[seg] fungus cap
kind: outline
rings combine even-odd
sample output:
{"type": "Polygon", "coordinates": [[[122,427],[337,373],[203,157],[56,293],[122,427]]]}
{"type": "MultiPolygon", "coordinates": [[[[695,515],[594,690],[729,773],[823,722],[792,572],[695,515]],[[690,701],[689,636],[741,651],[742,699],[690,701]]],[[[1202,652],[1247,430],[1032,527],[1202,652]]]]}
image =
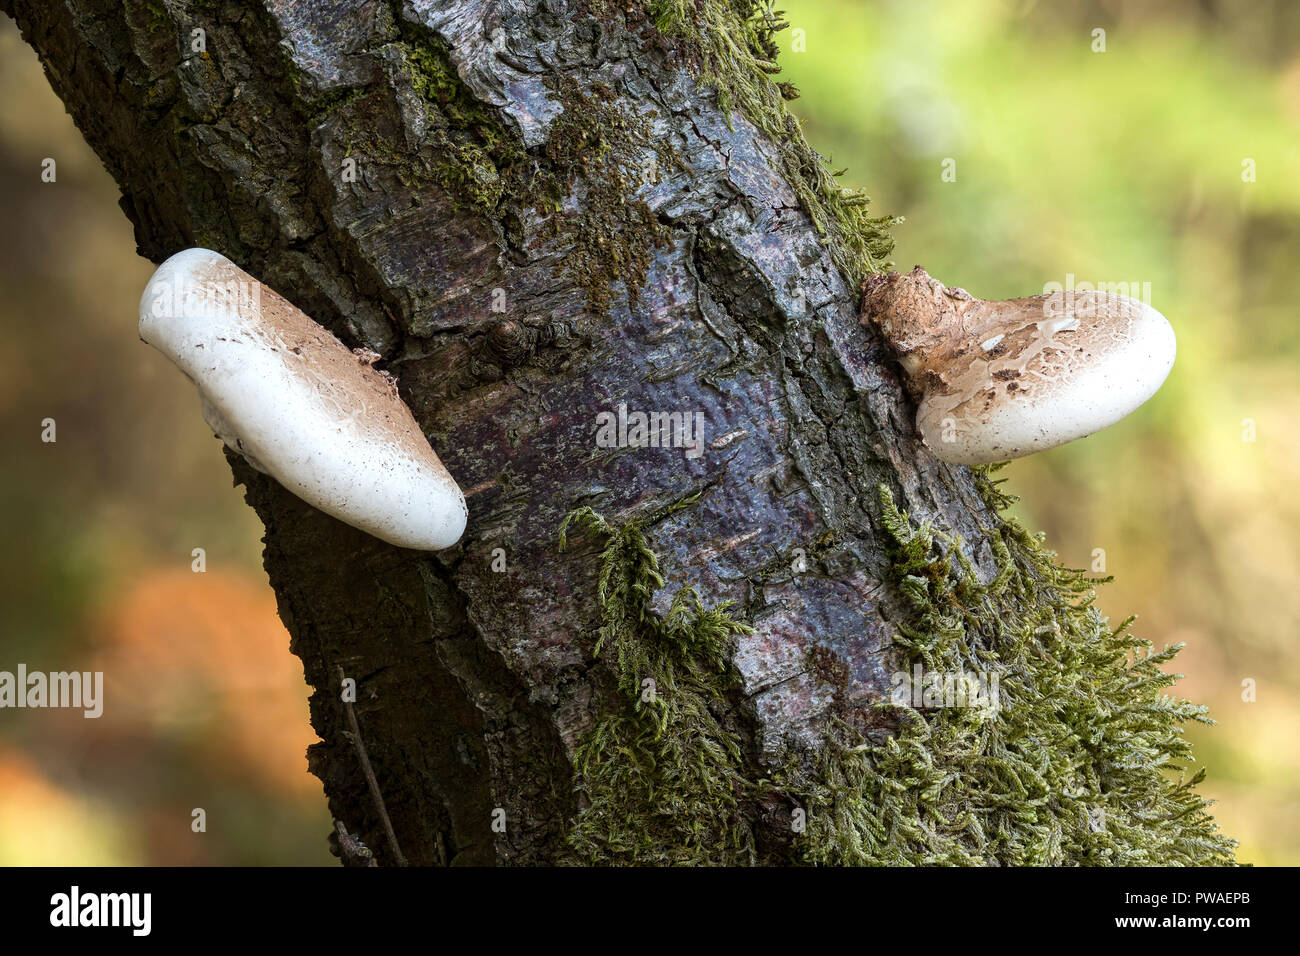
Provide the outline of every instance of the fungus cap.
{"type": "Polygon", "coordinates": [[[960,464],[985,464],[1023,456],[1082,438],[1115,423],[1149,399],[1165,381],[1174,363],[1177,348],[1173,329],[1162,314],[1139,300],[1106,292],[1054,293],[1001,301],[981,300],[929,277],[919,266],[907,274],[872,275],[864,285],[863,313],[893,348],[906,374],[906,385],[918,404],[916,427],[926,444],[939,459],[960,464]]]}
{"type": "Polygon", "coordinates": [[[205,419],[226,445],[314,507],[390,543],[412,549],[435,550],[453,546],[463,533],[468,513],[462,493],[429,444],[391,379],[275,292],[216,252],[196,247],[173,255],[155,271],[140,303],[140,338],[170,358],[198,387],[205,419]]]}

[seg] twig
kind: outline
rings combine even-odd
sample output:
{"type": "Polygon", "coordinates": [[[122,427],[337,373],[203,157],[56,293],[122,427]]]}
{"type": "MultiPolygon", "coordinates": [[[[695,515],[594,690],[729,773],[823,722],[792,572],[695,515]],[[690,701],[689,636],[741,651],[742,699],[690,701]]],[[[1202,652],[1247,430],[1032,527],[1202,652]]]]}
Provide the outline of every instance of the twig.
{"type": "MultiPolygon", "coordinates": [[[[355,747],[375,805],[384,827],[389,846],[399,866],[408,866],[407,861],[401,851],[376,778],[365,747],[352,703],[345,698],[343,702],[351,729],[350,736],[355,747]]],[[[345,676],[344,669],[339,665],[338,670],[341,684],[345,676]]]]}

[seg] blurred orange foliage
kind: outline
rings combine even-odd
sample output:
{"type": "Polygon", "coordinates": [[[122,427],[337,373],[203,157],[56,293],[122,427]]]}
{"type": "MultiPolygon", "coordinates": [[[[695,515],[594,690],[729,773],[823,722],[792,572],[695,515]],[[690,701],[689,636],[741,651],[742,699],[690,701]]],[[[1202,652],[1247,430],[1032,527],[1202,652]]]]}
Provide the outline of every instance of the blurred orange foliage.
{"type": "Polygon", "coordinates": [[[105,671],[106,706],[124,717],[125,724],[160,728],[201,725],[216,731],[196,741],[214,760],[238,766],[273,788],[320,795],[320,785],[306,770],[305,748],[316,739],[308,721],[307,693],[300,662],[288,650],[289,636],[276,614],[274,596],[266,584],[225,572],[154,569],[135,577],[128,589],[104,609],[93,669],[105,671]]]}

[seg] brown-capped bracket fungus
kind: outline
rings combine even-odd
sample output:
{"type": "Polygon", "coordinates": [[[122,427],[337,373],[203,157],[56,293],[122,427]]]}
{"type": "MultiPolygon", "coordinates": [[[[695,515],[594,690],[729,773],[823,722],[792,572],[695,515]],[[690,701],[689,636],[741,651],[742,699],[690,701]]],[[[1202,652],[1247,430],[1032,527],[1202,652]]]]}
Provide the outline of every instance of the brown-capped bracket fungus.
{"type": "Polygon", "coordinates": [[[987,464],[1028,455],[1084,437],[1113,424],[1147,401],[1162,385],[1175,363],[1176,341],[1171,325],[1159,312],[1139,300],[1108,292],[1086,291],[1057,292],[1007,300],[981,300],[958,288],[948,288],[917,266],[910,272],[871,275],[863,284],[862,322],[873,325],[892,349],[905,372],[905,386],[917,404],[916,428],[936,458],[965,465],[987,464]]]}
{"type": "Polygon", "coordinates": [[[468,515],[463,494],[424,436],[391,377],[371,367],[377,354],[349,348],[292,304],[217,252],[195,247],[173,255],[156,270],[140,299],[139,337],[171,359],[198,387],[205,420],[227,446],[312,506],[391,544],[418,550],[439,550],[455,544],[463,533],[468,515]]]}

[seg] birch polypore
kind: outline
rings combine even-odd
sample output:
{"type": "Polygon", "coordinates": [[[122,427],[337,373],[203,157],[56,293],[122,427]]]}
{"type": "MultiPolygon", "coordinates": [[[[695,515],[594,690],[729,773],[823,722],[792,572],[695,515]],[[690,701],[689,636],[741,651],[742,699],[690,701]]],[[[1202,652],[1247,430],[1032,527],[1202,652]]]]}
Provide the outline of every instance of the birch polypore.
{"type": "Polygon", "coordinates": [[[917,266],[908,274],[871,275],[864,284],[863,321],[874,325],[895,353],[905,373],[905,384],[918,405],[916,427],[924,442],[939,459],[960,464],[982,464],[1020,457],[1084,437],[1115,423],[1149,399],[1167,378],[1175,360],[1176,342],[1171,324],[1151,306],[1126,296],[1103,292],[1054,293],[1001,301],[980,300],[961,289],[946,287],[917,266]]]}
{"type": "Polygon", "coordinates": [[[216,252],[195,247],[172,256],[154,272],[140,303],[140,337],[172,360],[198,386],[204,418],[226,445],[316,508],[394,545],[434,551],[454,545],[463,532],[468,512],[460,489],[430,446],[391,378],[373,368],[374,353],[354,352],[293,305],[216,252]]]}

